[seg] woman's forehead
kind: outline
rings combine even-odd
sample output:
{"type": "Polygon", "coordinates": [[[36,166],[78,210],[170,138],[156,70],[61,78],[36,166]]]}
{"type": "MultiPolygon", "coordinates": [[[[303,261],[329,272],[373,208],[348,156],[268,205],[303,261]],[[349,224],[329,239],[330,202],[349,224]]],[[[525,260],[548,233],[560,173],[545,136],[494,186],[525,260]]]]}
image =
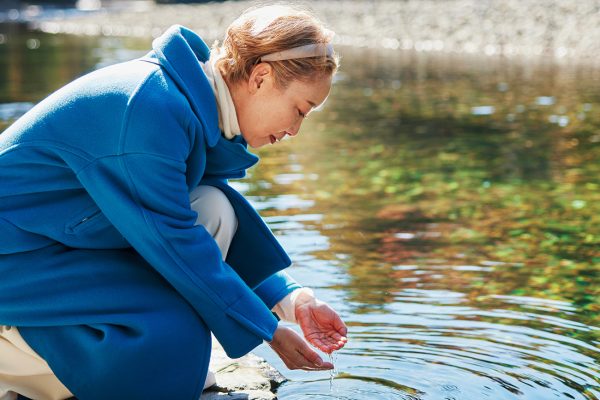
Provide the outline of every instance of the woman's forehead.
{"type": "Polygon", "coordinates": [[[304,81],[294,80],[288,87],[288,93],[296,100],[302,101],[305,104],[313,108],[319,107],[326,99],[329,93],[331,86],[331,78],[320,78],[320,79],[308,81],[304,81]]]}

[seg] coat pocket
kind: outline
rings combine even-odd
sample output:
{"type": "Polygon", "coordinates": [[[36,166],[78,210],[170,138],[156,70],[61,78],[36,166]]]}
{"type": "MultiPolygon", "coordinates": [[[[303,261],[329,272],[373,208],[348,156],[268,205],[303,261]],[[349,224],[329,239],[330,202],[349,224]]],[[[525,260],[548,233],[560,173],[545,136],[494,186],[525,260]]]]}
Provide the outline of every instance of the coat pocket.
{"type": "Polygon", "coordinates": [[[68,223],[65,226],[65,233],[70,234],[77,234],[88,230],[102,222],[103,220],[108,222],[101,211],[95,206],[93,206],[84,210],[80,213],[68,223]]]}

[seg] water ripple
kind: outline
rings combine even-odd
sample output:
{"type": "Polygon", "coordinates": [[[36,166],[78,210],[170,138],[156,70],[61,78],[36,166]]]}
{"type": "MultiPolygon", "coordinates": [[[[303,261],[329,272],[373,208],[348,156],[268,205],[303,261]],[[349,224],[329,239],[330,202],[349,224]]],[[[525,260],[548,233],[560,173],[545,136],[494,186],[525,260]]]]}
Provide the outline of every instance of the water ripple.
{"type": "MultiPolygon", "coordinates": [[[[431,382],[416,384],[410,380],[411,369],[427,369],[428,380],[444,374],[463,377],[454,383],[458,388],[467,390],[474,389],[473,381],[474,375],[487,381],[485,387],[495,393],[493,398],[506,398],[507,392],[513,395],[523,395],[527,393],[535,398],[592,398],[599,385],[600,366],[596,361],[600,356],[600,349],[577,339],[548,331],[548,326],[533,327],[520,325],[510,320],[504,320],[500,323],[475,320],[482,317],[505,315],[501,310],[495,313],[464,307],[434,306],[422,303],[420,312],[412,308],[402,316],[393,318],[396,323],[386,323],[385,315],[380,315],[378,323],[373,321],[373,316],[349,323],[352,335],[350,344],[353,348],[341,350],[353,361],[347,362],[350,371],[357,365],[373,364],[393,366],[400,380],[396,383],[410,386],[429,394],[440,388],[433,388],[431,382]],[[460,319],[467,314],[476,319],[467,321],[460,319]],[[370,357],[378,361],[369,362],[370,357]],[[454,318],[447,318],[450,313],[454,318]]],[[[532,316],[521,316],[514,311],[510,317],[526,321],[532,316]]],[[[570,323],[585,332],[593,329],[580,324],[570,323]]],[[[544,319],[544,323],[557,322],[544,319]]]]}

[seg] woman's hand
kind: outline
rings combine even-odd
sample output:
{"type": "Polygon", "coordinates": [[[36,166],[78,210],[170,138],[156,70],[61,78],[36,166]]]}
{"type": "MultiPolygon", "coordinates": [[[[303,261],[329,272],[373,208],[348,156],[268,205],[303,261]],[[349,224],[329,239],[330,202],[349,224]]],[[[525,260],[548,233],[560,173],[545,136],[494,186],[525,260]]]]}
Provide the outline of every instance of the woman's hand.
{"type": "Polygon", "coordinates": [[[300,369],[309,371],[326,370],[333,369],[333,365],[328,362],[324,362],[321,358],[318,353],[311,349],[304,339],[292,329],[279,325],[274,333],[272,341],[268,343],[290,370],[300,369]]]}
{"type": "Polygon", "coordinates": [[[326,303],[317,299],[313,296],[309,294],[301,293],[297,298],[295,302],[295,317],[297,322],[301,328],[306,339],[313,345],[325,353],[331,353],[342,348],[347,343],[347,328],[336,312],[326,303]]]}

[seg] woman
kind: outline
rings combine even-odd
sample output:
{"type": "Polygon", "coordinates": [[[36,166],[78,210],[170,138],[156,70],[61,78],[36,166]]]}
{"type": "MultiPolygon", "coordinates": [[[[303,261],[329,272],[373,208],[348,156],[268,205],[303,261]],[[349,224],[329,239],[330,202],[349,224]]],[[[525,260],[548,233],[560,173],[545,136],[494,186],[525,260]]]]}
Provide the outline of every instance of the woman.
{"type": "Polygon", "coordinates": [[[240,178],[259,158],[246,151],[246,143],[255,148],[297,134],[304,117],[327,98],[338,61],[330,45],[331,35],[311,14],[282,6],[269,6],[247,11],[229,27],[223,45],[211,51],[197,35],[182,26],[174,26],[153,42],[153,50],[143,58],[104,68],[82,77],[49,96],[0,135],[0,387],[0,394],[12,399],[18,393],[34,398],[127,399],[198,399],[207,381],[211,331],[231,357],[240,357],[265,340],[291,369],[317,370],[332,369],[296,332],[279,324],[275,316],[297,322],[309,343],[328,353],[343,347],[347,330],[336,312],[282,272],[291,262],[253,208],[226,183],[229,178],[240,178]]]}

